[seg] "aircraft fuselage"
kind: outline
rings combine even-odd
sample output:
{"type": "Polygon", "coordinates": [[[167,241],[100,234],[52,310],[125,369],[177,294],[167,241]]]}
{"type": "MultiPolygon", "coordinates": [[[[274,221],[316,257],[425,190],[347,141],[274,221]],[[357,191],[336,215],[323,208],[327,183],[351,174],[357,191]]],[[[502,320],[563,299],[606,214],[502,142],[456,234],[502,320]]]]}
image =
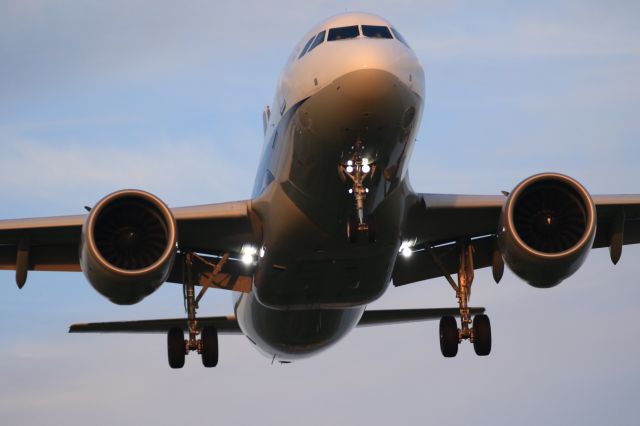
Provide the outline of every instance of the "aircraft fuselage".
{"type": "Polygon", "coordinates": [[[325,41],[300,58],[307,39],[322,31],[356,25],[392,26],[381,18],[364,14],[346,14],[328,20],[312,30],[296,47],[280,80],[270,115],[265,123],[265,142],[253,194],[253,208],[264,219],[263,240],[254,278],[253,292],[241,295],[236,301],[236,315],[244,334],[266,355],[282,361],[288,361],[312,355],[336,342],[356,325],[366,305],[380,297],[387,288],[402,239],[401,231],[407,197],[411,192],[407,180],[407,166],[422,112],[424,93],[424,73],[412,50],[397,38],[373,38],[362,35],[348,39],[325,41]],[[364,159],[370,170],[362,183],[366,190],[361,213],[376,241],[350,241],[347,237],[347,222],[358,218],[352,179],[344,171],[355,157],[364,159]]]}

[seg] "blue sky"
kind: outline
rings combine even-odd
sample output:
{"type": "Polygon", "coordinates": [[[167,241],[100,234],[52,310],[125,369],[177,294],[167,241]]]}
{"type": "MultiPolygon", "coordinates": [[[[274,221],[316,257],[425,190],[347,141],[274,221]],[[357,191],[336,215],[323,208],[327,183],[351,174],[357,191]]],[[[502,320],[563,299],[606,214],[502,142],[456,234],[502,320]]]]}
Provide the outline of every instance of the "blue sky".
{"type": "MultiPolygon", "coordinates": [[[[259,2],[216,3],[203,1],[54,2],[9,0],[0,2],[0,218],[77,214],[112,190],[135,186],[155,193],[172,206],[241,199],[249,196],[262,141],[261,110],[271,101],[278,74],[295,43],[316,22],[342,11],[366,10],[389,18],[410,42],[426,70],[427,104],[410,169],[413,187],[423,192],[498,193],[537,171],[560,171],[579,179],[592,193],[640,193],[640,26],[640,5],[636,2],[393,1],[259,2]]],[[[500,285],[493,284],[487,271],[477,272],[472,302],[488,307],[494,336],[493,352],[489,358],[476,358],[470,345],[463,345],[457,359],[443,359],[438,351],[437,322],[357,330],[332,349],[315,358],[287,366],[271,365],[243,337],[221,336],[221,364],[207,371],[193,355],[181,372],[167,368],[164,336],[81,336],[65,334],[70,322],[182,316],[181,288],[168,284],[137,306],[115,307],[92,290],[81,274],[31,273],[26,287],[18,292],[11,272],[0,272],[0,418],[7,424],[57,424],[170,423],[203,420],[229,425],[257,422],[268,424],[466,424],[636,424],[635,404],[640,391],[639,334],[636,328],[639,247],[625,247],[620,264],[613,268],[605,251],[594,251],[583,268],[561,285],[551,290],[532,289],[508,272],[500,285]]],[[[455,297],[443,279],[390,290],[372,308],[455,306],[455,297]]],[[[202,314],[231,313],[231,296],[225,292],[208,293],[202,314]]]]}

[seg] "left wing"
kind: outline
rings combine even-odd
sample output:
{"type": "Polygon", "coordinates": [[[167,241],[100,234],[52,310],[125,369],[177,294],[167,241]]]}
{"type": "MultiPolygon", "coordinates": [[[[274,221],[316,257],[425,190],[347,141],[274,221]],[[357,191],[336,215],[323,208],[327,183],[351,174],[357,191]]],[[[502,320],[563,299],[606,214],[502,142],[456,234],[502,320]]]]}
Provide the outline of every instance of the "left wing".
{"type": "MultiPolygon", "coordinates": [[[[399,286],[422,280],[443,276],[443,269],[451,275],[458,272],[458,253],[455,249],[455,243],[461,238],[471,238],[474,246],[474,265],[476,269],[487,267],[492,265],[495,242],[502,207],[508,198],[504,195],[415,194],[410,203],[403,238],[416,242],[415,251],[410,258],[399,258],[394,268],[393,277],[394,285],[399,286]],[[434,255],[441,261],[438,265],[434,259],[434,255]]],[[[617,233],[620,237],[623,245],[640,243],[640,194],[632,195],[592,195],[596,207],[597,227],[593,248],[613,247],[612,242],[617,233]],[[622,228],[618,225],[621,217],[622,228]]],[[[616,255],[612,249],[612,260],[617,261],[616,255]]]]}
{"type": "MultiPolygon", "coordinates": [[[[23,285],[27,270],[46,271],[80,271],[79,260],[79,249],[82,227],[87,215],[76,215],[28,219],[0,220],[0,270],[17,270],[16,280],[23,285]]],[[[260,220],[252,210],[250,200],[176,208],[171,209],[177,224],[178,242],[180,249],[212,254],[218,254],[226,252],[239,253],[243,244],[260,241],[260,220]]],[[[180,279],[179,273],[172,273],[170,278],[180,279]]]]}

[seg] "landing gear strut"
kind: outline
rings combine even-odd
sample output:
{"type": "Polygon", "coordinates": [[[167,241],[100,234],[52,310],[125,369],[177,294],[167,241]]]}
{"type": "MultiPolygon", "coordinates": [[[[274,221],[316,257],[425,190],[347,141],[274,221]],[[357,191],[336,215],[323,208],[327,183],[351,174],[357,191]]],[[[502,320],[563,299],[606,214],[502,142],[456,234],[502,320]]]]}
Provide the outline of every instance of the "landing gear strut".
{"type": "MultiPolygon", "coordinates": [[[[196,316],[199,301],[207,287],[203,287],[200,295],[196,299],[195,292],[195,282],[193,262],[194,253],[186,253],[183,274],[184,278],[183,293],[185,305],[185,309],[187,313],[188,335],[188,339],[184,340],[183,330],[179,328],[173,328],[169,330],[167,339],[168,347],[168,357],[170,368],[183,368],[185,361],[185,355],[192,351],[197,351],[202,357],[202,362],[205,367],[215,367],[218,362],[218,337],[216,327],[207,326],[200,329],[196,316]]],[[[223,261],[227,261],[225,257],[223,261]]]]}
{"type": "Polygon", "coordinates": [[[458,300],[461,322],[459,330],[454,316],[444,316],[440,322],[440,345],[443,356],[448,357],[456,357],[459,343],[466,339],[472,342],[477,355],[482,356],[490,355],[491,347],[491,331],[489,317],[483,314],[476,315],[472,321],[468,304],[471,292],[471,288],[474,278],[473,247],[468,239],[462,239],[457,245],[460,251],[458,277],[458,284],[453,280],[433,251],[429,250],[432,256],[438,265],[443,271],[445,277],[455,292],[458,300]]]}
{"type": "Polygon", "coordinates": [[[358,240],[358,236],[362,234],[367,234],[369,242],[375,242],[375,231],[372,216],[365,217],[365,210],[364,201],[369,190],[364,185],[364,180],[369,176],[374,174],[376,167],[368,158],[364,156],[364,146],[361,140],[358,140],[353,148],[354,152],[349,157],[344,164],[340,164],[339,171],[341,178],[345,181],[350,180],[352,184],[348,191],[355,199],[356,214],[349,216],[347,224],[347,235],[350,242],[354,243],[358,240]]]}

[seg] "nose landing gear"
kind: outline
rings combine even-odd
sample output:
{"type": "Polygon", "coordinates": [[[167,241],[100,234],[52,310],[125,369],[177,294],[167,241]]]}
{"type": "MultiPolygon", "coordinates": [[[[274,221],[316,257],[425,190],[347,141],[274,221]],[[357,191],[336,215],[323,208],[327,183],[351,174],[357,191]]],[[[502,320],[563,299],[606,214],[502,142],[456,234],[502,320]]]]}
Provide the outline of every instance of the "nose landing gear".
{"type": "Polygon", "coordinates": [[[467,238],[458,242],[458,246],[460,250],[460,259],[457,284],[446,271],[433,251],[429,249],[431,255],[443,271],[445,277],[456,293],[459,305],[461,321],[461,326],[459,330],[454,316],[446,316],[441,318],[439,332],[440,346],[443,357],[455,357],[458,351],[458,345],[464,340],[468,340],[473,343],[475,353],[480,356],[490,355],[491,347],[491,331],[489,317],[483,314],[476,315],[472,321],[468,304],[471,292],[471,287],[474,277],[473,254],[473,247],[467,238]]]}
{"type": "Polygon", "coordinates": [[[354,243],[358,241],[360,235],[366,235],[369,242],[375,242],[375,231],[373,221],[371,215],[365,216],[365,209],[364,202],[369,191],[364,185],[365,179],[375,173],[376,166],[368,158],[363,156],[364,147],[360,141],[355,145],[355,153],[350,156],[344,163],[339,165],[339,173],[344,182],[351,181],[351,186],[348,190],[349,194],[353,195],[355,200],[356,213],[349,216],[347,223],[347,236],[350,242],[354,243]]]}

